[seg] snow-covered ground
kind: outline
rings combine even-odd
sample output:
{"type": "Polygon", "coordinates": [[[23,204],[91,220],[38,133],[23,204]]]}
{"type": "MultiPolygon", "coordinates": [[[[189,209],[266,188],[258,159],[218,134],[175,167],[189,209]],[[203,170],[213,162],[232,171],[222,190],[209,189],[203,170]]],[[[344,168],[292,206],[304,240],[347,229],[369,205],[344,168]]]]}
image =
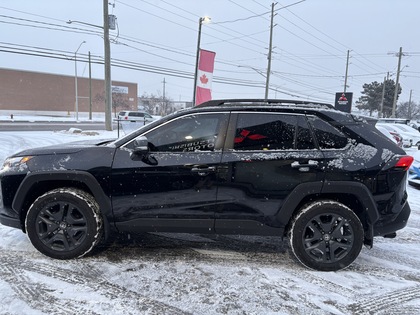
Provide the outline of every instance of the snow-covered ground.
{"type": "MultiPolygon", "coordinates": [[[[318,272],[305,269],[293,258],[286,241],[273,237],[248,237],[160,234],[146,234],[133,236],[130,240],[117,239],[111,245],[101,248],[89,257],[68,261],[53,260],[44,256],[36,251],[21,231],[0,225],[0,314],[202,314],[420,314],[420,196],[418,190],[408,186],[409,198],[412,214],[406,228],[399,232],[396,239],[376,238],[373,249],[363,249],[361,254],[347,270],[336,272],[318,272]]],[[[116,132],[102,132],[98,135],[92,136],[62,132],[0,132],[0,164],[9,155],[24,148],[47,145],[78,140],[116,136],[116,132]]]]}

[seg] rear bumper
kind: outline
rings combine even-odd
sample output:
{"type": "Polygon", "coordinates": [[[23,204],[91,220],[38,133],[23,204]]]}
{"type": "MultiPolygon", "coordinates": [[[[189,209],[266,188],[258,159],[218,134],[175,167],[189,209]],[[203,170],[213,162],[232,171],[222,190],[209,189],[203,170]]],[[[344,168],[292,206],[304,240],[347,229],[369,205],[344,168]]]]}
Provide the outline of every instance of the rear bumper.
{"type": "Polygon", "coordinates": [[[406,202],[401,211],[397,216],[390,220],[383,221],[381,220],[377,221],[374,226],[374,236],[383,236],[396,232],[396,231],[404,228],[407,224],[411,211],[411,209],[408,202],[406,202]]]}

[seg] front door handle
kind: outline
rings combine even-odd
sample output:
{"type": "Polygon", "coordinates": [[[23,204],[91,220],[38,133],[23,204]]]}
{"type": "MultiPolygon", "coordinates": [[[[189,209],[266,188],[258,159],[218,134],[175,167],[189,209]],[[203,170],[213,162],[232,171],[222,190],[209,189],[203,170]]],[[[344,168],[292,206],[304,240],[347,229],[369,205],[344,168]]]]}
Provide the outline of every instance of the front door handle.
{"type": "Polygon", "coordinates": [[[205,176],[212,172],[214,172],[216,171],[216,167],[214,166],[208,166],[202,165],[204,166],[196,165],[192,167],[191,172],[198,173],[199,176],[205,176]]]}

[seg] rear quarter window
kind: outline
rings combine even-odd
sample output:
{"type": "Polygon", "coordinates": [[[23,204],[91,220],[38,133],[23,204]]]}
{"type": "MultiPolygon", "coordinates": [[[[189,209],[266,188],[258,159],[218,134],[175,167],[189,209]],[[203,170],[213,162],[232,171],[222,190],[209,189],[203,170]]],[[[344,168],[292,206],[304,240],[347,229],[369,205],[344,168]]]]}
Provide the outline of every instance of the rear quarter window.
{"type": "Polygon", "coordinates": [[[348,137],[336,128],[327,122],[315,116],[308,116],[308,120],[313,130],[320,149],[341,149],[345,147],[348,143],[348,137]]]}

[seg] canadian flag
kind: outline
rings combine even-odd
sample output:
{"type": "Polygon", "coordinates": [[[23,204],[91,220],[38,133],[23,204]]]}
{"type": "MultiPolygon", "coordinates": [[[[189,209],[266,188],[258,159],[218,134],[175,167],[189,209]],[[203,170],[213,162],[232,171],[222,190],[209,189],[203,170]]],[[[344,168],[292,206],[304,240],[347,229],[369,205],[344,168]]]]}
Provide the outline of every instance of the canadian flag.
{"type": "Polygon", "coordinates": [[[204,102],[212,99],[211,94],[211,87],[213,75],[214,67],[214,62],[216,53],[211,51],[203,50],[200,49],[199,54],[199,59],[197,76],[196,89],[196,106],[204,102]]]}

